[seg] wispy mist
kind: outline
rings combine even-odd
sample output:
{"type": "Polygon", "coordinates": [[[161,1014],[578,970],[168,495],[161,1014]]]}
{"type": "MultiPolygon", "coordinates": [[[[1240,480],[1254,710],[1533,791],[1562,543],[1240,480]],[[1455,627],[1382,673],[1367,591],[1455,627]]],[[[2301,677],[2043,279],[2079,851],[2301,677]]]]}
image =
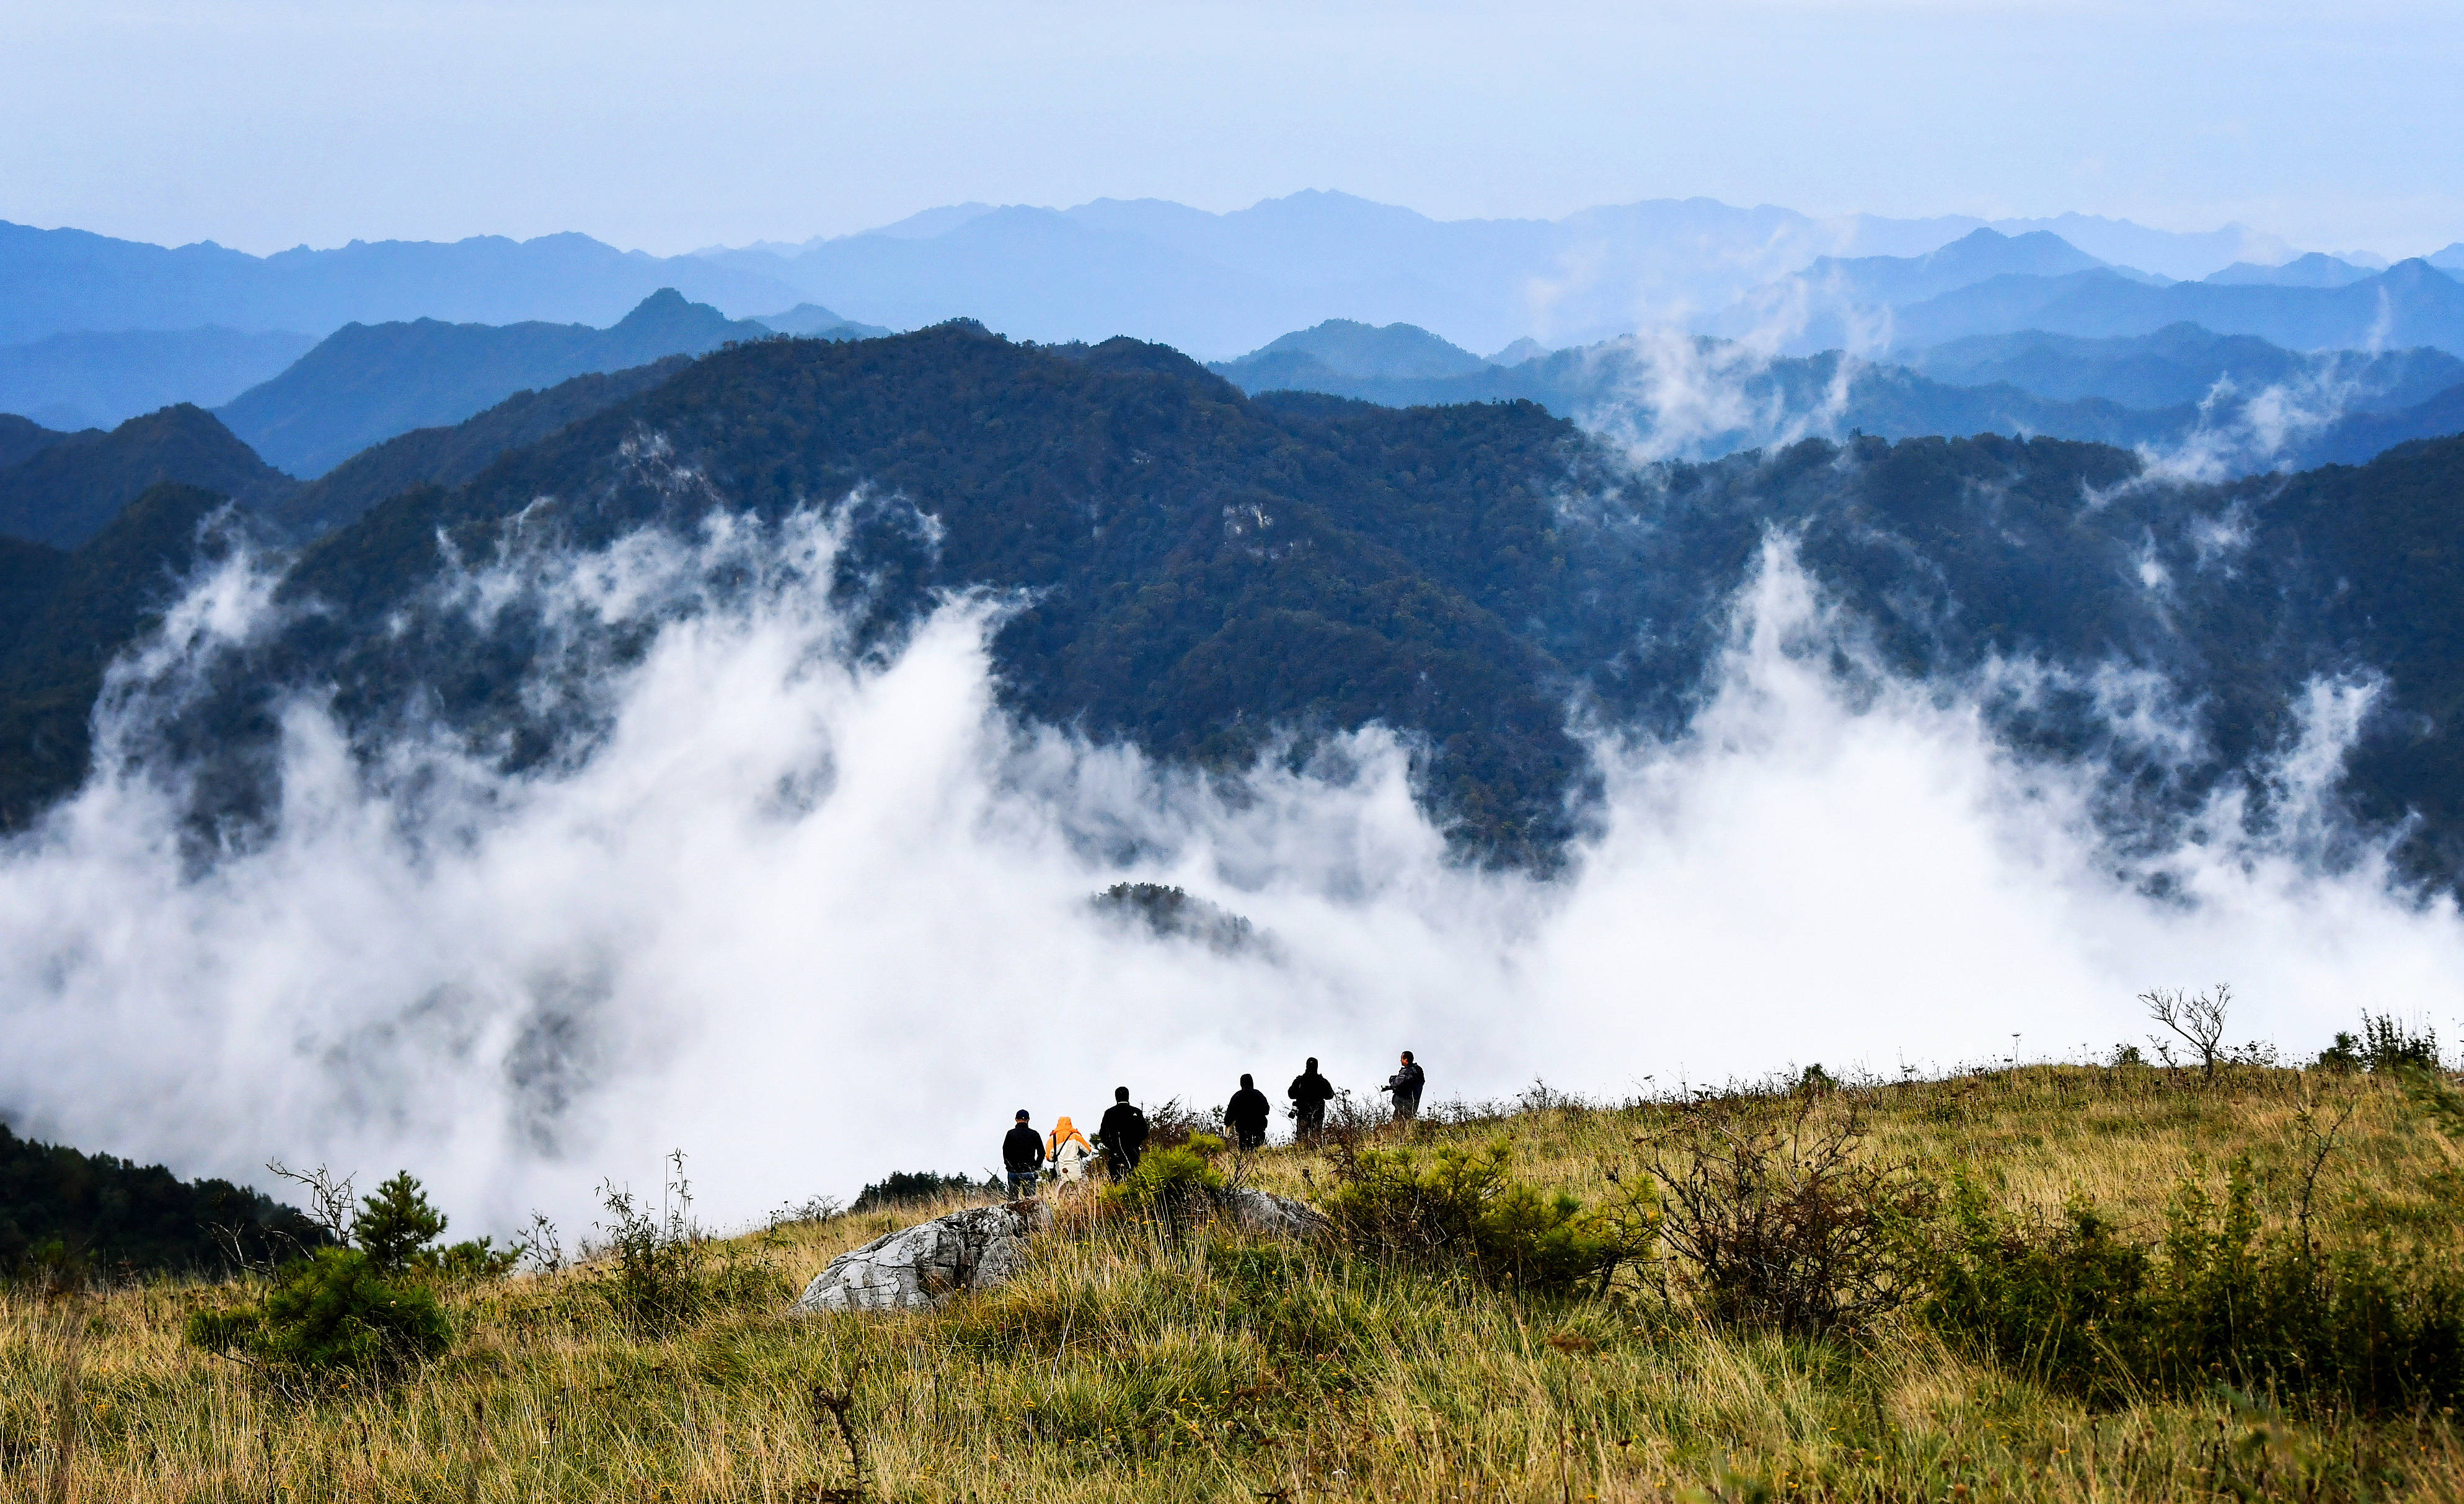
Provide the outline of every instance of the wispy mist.
{"type": "Polygon", "coordinates": [[[161,636],[117,669],[98,722],[98,771],[82,793],[0,854],[0,1110],[22,1129],[198,1171],[249,1176],[267,1156],[421,1174],[475,1231],[539,1206],[575,1221],[602,1174],[649,1178],[661,1150],[687,1147],[708,1208],[724,1220],[902,1169],[983,1167],[1012,1108],[1091,1117],[1115,1086],[1219,1102],[1243,1070],[1275,1083],[1315,1053],[1340,1084],[1365,1090],[1413,1048],[1441,1096],[1506,1093],[1531,1079],[1611,1094],[1820,1062],[1883,1071],[1994,1055],[2099,1050],[2139,1035],[2138,990],[2230,980],[2246,1003],[2236,1029],[2312,1049],[2363,1006],[2414,1006],[2449,996],[2464,949],[2453,908],[2402,897],[2366,847],[2319,860],[2361,688],[2316,686],[2302,741],[2282,750],[2266,837],[2221,806],[2180,841],[2119,855],[2096,830],[2097,769],[2033,763],[1997,744],[1978,705],[2008,684],[1908,684],[1881,672],[1777,542],[1738,599],[1714,697],[1675,741],[1596,736],[1609,790],[1600,829],[1556,880],[1458,866],[1412,797],[1405,748],[1375,730],[1348,738],[1298,773],[1269,762],[1242,779],[1214,779],[1010,719],[996,707],[986,642],[1004,603],[952,598],[891,653],[858,653],[825,589],[839,538],[810,512],[774,527],[720,515],[689,542],[646,532],[593,553],[538,551],[470,567],[430,605],[484,612],[519,599],[584,643],[610,627],[637,630],[622,662],[569,655],[532,691],[605,719],[584,751],[509,776],[435,728],[403,730],[369,758],[355,751],[312,686],[284,710],[279,808],[262,834],[204,841],[156,730],[207,669],[277,612],[265,562],[239,557],[198,581],[161,636]],[[1087,901],[1117,880],[1171,882],[1250,920],[1272,943],[1229,950],[1124,928],[1087,901]]]}

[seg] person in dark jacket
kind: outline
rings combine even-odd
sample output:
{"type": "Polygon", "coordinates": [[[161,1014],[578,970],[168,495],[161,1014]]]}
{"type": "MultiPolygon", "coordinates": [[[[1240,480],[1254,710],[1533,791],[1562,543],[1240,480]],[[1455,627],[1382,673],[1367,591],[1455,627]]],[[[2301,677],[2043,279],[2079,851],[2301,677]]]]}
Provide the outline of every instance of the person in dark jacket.
{"type": "Polygon", "coordinates": [[[1406,1051],[1401,1052],[1399,1069],[1387,1082],[1384,1089],[1392,1097],[1395,1120],[1407,1122],[1416,1117],[1425,1082],[1424,1071],[1415,1061],[1413,1052],[1406,1051]]]}
{"type": "Polygon", "coordinates": [[[1021,1109],[1015,1114],[1015,1124],[1003,1140],[1003,1161],[1007,1175],[1007,1195],[1011,1201],[1034,1195],[1045,1154],[1044,1137],[1030,1126],[1028,1110],[1021,1109]]]}
{"type": "Polygon", "coordinates": [[[1094,1142],[1104,1155],[1110,1174],[1116,1180],[1124,1178],[1135,1168],[1143,1153],[1149,1126],[1143,1113],[1130,1101],[1129,1088],[1120,1087],[1115,1090],[1115,1101],[1101,1119],[1094,1142]]]}
{"type": "Polygon", "coordinates": [[[1224,1110],[1223,1120],[1235,1132],[1238,1149],[1246,1151],[1264,1147],[1272,1109],[1265,1094],[1255,1089],[1252,1075],[1244,1073],[1241,1077],[1241,1089],[1235,1093],[1224,1110]]]}
{"type": "Polygon", "coordinates": [[[1326,1107],[1336,1094],[1330,1080],[1320,1073],[1317,1057],[1309,1057],[1304,1073],[1294,1078],[1287,1089],[1287,1097],[1294,1103],[1297,1139],[1303,1143],[1314,1143],[1323,1131],[1326,1107]]]}

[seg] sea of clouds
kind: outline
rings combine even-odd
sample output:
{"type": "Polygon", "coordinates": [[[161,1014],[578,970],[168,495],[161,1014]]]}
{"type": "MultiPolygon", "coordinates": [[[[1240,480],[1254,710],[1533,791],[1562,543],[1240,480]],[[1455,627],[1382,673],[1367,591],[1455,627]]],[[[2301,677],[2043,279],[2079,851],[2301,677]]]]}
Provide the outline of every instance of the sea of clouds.
{"type": "Polygon", "coordinates": [[[1509,1095],[1532,1080],[1611,1096],[1823,1065],[1885,1074],[2011,1055],[2081,1057],[2145,1035],[2141,990],[2233,983],[2234,1034],[2313,1051],[2365,1006],[2419,1013],[2454,994],[2464,934],[2453,906],[2402,894],[2367,848],[2323,862],[2337,769],[2367,686],[2316,685],[2302,739],[2266,777],[2282,813],[2253,836],[2229,798],[2173,846],[2118,855],[2091,817],[2099,770],[2029,762],[1996,741],[1975,686],[1902,682],[1879,670],[1778,540],[1737,598],[1713,697],[1674,740],[1596,735],[1607,792],[1598,829],[1554,879],[1461,865],[1412,797],[1408,747],[1363,731],[1306,766],[1213,779],[1011,719],[998,707],[987,645],[1005,602],[952,597],[891,652],[858,652],[826,587],[840,537],[826,512],[770,524],[718,513],[692,539],[644,532],[604,550],[509,554],[441,585],[431,608],[488,612],[522,601],[583,638],[627,624],[652,627],[640,654],[539,692],[593,698],[604,733],[517,775],[433,725],[356,749],[312,685],[287,701],[278,809],[264,829],[200,850],[184,768],[155,735],[215,664],[279,620],[272,563],[242,553],[197,579],[160,634],[114,669],[88,785],[0,855],[0,1115],[24,1133],[264,1184],[267,1158],[425,1178],[465,1231],[506,1230],[535,1207],[584,1227],[602,1178],[654,1185],[663,1151],[685,1148],[703,1212],[723,1225],[903,1169],[983,1170],[1014,1108],[1091,1123],[1120,1083],[1142,1098],[1221,1103],[1246,1070],[1276,1095],[1308,1054],[1364,1095],[1412,1048],[1440,1097],[1509,1095]],[[1265,941],[1228,949],[1128,925],[1089,900],[1116,881],[1171,883],[1250,920],[1265,941]]]}

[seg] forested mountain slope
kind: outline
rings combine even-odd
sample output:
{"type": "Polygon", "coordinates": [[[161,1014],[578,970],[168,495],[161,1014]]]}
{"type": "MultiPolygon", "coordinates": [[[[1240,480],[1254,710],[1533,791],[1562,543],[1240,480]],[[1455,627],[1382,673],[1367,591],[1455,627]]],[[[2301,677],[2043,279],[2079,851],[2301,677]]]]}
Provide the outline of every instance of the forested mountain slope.
{"type": "Polygon", "coordinates": [[[215,1178],[183,1183],[162,1165],[142,1165],[112,1156],[23,1139],[0,1121],[0,1276],[51,1271],[73,1280],[85,1273],[108,1278],[149,1273],[236,1273],[241,1259],[261,1265],[331,1241],[328,1234],[304,1215],[259,1193],[215,1178]]]}
{"type": "Polygon", "coordinates": [[[153,627],[201,556],[228,547],[229,537],[206,526],[226,502],[212,491],[164,483],[143,493],[96,536],[72,551],[0,537],[0,825],[14,826],[77,785],[88,770],[92,711],[113,653],[153,627]]]}
{"type": "Polygon", "coordinates": [[[98,535],[133,499],[152,486],[169,482],[199,487],[254,505],[267,505],[293,488],[294,481],[271,468],[211,414],[185,403],[133,419],[107,432],[93,431],[62,436],[0,473],[0,534],[72,548],[98,535]]]}
{"type": "Polygon", "coordinates": [[[2268,770],[2300,732],[2308,683],[2374,676],[2383,686],[2353,765],[2356,806],[2379,821],[2421,815],[2406,852],[2419,873],[2451,883],[2464,867],[2464,764],[2447,726],[2464,703],[2464,440],[2409,446],[2367,466],[2199,488],[2155,483],[2133,453],[2094,444],[2001,438],[1814,441],[1704,464],[1634,467],[1528,402],[1395,409],[1309,394],[1250,399],[1171,350],[1132,343],[1038,349],[958,323],[869,343],[771,341],[736,346],[492,463],[465,485],[402,494],[304,550],[282,586],[283,630],[225,665],[221,696],[192,707],[163,743],[215,762],[224,814],[272,807],[271,704],[291,686],[331,686],[337,710],[372,750],[402,725],[457,727],[476,756],[519,768],[582,756],[605,727],[559,683],[574,645],[519,602],[479,616],[436,603],[425,586],[446,559],[592,547],[645,527],[689,532],[715,510],[769,520],[850,497],[840,587],[865,645],[885,646],[952,588],[989,586],[1016,603],[993,642],[1001,696],[1020,714],[1219,768],[1374,721],[1412,739],[1426,801],[1468,855],[1550,866],[1590,809],[1592,767],[1573,707],[1632,734],[1680,733],[1714,677],[1733,599],[1777,537],[1854,622],[1885,669],[1975,697],[2000,735],[2101,771],[2102,813],[2124,842],[2158,843],[2224,779],[2252,782],[2251,819],[2271,819],[2268,770]],[[2113,670],[2143,687],[2129,715],[2109,702],[2113,670]]]}
{"type": "Polygon", "coordinates": [[[352,521],[382,501],[421,485],[455,486],[472,479],[503,453],[537,442],[565,427],[663,382],[690,364],[689,356],[677,355],[628,369],[574,377],[542,390],[523,390],[457,424],[415,430],[373,445],[267,507],[264,514],[283,532],[303,540],[352,521]]]}

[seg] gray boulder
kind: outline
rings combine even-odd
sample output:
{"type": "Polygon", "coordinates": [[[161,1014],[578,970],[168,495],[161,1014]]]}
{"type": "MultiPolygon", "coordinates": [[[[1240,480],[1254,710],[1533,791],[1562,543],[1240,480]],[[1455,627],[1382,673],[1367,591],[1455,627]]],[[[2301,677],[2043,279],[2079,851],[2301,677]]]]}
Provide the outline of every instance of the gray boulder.
{"type": "Polygon", "coordinates": [[[1027,1238],[1050,1227],[1051,1209],[1040,1200],[965,1209],[886,1235],[836,1258],[809,1283],[795,1308],[801,1311],[901,1310],[927,1308],[959,1291],[987,1289],[1005,1282],[1023,1265],[1027,1238]]]}
{"type": "Polygon", "coordinates": [[[1252,1188],[1225,1190],[1221,1197],[1221,1207],[1243,1231],[1280,1236],[1306,1241],[1332,1232],[1332,1224],[1322,1214],[1299,1201],[1252,1188]]]}
{"type": "MultiPolygon", "coordinates": [[[[1008,1281],[1023,1264],[1027,1240],[1051,1227],[1052,1209],[1040,1199],[965,1209],[885,1235],[837,1257],[808,1284],[794,1309],[806,1312],[913,1310],[929,1307],[960,1291],[990,1289],[1008,1281]]],[[[1243,1231],[1306,1240],[1332,1231],[1324,1215],[1295,1200],[1250,1188],[1220,1192],[1217,1208],[1243,1231]]]]}

